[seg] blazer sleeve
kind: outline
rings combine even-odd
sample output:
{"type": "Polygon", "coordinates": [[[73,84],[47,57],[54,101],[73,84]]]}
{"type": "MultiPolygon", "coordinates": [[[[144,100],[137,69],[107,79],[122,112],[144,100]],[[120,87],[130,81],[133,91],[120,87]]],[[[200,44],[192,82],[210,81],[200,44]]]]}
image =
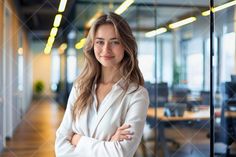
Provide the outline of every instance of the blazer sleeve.
{"type": "Polygon", "coordinates": [[[62,156],[65,154],[69,154],[73,153],[75,148],[74,147],[70,142],[73,134],[72,127],[72,106],[73,106],[75,102],[77,97],[75,96],[77,95],[76,92],[75,87],[73,86],[69,96],[65,113],[62,121],[58,129],[57,130],[56,135],[55,146],[55,150],[56,156],[62,156]]]}
{"type": "Polygon", "coordinates": [[[137,149],[140,142],[143,134],[143,130],[146,118],[147,111],[149,103],[149,99],[148,94],[145,88],[141,87],[138,90],[132,94],[131,100],[130,102],[128,111],[125,117],[125,123],[131,125],[131,129],[134,133],[134,134],[131,140],[126,140],[119,142],[118,140],[117,142],[103,141],[88,137],[84,136],[82,136],[75,149],[76,153],[77,151],[78,156],[85,157],[133,157],[134,154],[137,149]]]}

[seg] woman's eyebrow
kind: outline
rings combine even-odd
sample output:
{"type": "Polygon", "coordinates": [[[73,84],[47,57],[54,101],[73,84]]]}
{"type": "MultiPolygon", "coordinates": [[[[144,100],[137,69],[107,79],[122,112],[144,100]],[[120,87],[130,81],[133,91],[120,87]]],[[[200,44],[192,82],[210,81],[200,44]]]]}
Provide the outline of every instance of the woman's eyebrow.
{"type": "MultiPolygon", "coordinates": [[[[99,37],[94,38],[97,40],[104,40],[106,39],[99,37]]],[[[115,37],[110,39],[108,40],[119,40],[119,39],[115,37]]]]}
{"type": "Polygon", "coordinates": [[[112,38],[109,40],[118,40],[118,38],[112,38]]]}
{"type": "Polygon", "coordinates": [[[97,40],[106,40],[104,38],[96,37],[97,40]]]}

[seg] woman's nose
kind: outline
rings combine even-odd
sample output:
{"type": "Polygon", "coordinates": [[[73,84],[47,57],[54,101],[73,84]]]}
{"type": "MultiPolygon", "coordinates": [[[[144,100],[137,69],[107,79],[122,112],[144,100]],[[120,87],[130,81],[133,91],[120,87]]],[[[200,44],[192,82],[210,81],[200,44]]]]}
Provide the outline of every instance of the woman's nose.
{"type": "Polygon", "coordinates": [[[106,44],[105,42],[103,49],[104,51],[108,51],[108,53],[111,49],[111,45],[107,42],[106,44]]]}

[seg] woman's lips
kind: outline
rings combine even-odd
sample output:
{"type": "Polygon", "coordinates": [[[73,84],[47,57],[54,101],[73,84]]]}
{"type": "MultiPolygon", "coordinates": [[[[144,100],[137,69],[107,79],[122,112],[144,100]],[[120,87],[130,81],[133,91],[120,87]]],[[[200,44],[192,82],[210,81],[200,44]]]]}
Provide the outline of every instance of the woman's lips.
{"type": "Polygon", "coordinates": [[[101,57],[107,60],[114,58],[114,56],[103,56],[101,57]]]}

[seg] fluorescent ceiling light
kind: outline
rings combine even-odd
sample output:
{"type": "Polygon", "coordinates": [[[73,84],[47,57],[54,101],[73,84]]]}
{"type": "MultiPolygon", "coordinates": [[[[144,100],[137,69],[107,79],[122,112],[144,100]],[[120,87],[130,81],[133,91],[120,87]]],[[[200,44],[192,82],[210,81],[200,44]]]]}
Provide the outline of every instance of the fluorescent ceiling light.
{"type": "Polygon", "coordinates": [[[21,48],[18,48],[18,53],[19,55],[23,55],[23,48],[19,47],[21,48]]]}
{"type": "MultiPolygon", "coordinates": [[[[227,8],[232,6],[236,5],[236,0],[234,1],[232,1],[224,4],[216,7],[214,8],[212,8],[212,12],[216,12],[227,8]]],[[[202,12],[202,16],[206,16],[210,15],[210,10],[209,10],[202,12]]]]}
{"type": "Polygon", "coordinates": [[[86,38],[84,38],[80,40],[75,46],[76,49],[80,49],[83,48],[86,41],[86,38]]]}
{"type": "Polygon", "coordinates": [[[57,14],[55,17],[53,25],[55,27],[59,27],[61,21],[62,15],[61,14],[57,14]]]}
{"type": "Polygon", "coordinates": [[[164,27],[160,27],[162,28],[159,28],[155,30],[145,33],[145,37],[152,37],[158,35],[159,35],[166,32],[168,30],[164,27]]]}
{"type": "Polygon", "coordinates": [[[51,50],[52,47],[50,46],[46,46],[44,50],[45,55],[46,54],[50,54],[51,50]]]}
{"type": "Polygon", "coordinates": [[[127,8],[135,1],[133,0],[125,0],[115,11],[115,13],[120,15],[121,14],[126,10],[127,10],[127,8]]]}
{"type": "Polygon", "coordinates": [[[66,43],[62,43],[64,44],[61,44],[58,50],[59,50],[59,54],[63,54],[66,48],[67,48],[67,44],[66,43]]]}
{"type": "Polygon", "coordinates": [[[47,42],[46,47],[52,47],[53,45],[53,43],[48,43],[47,42]]]}
{"type": "Polygon", "coordinates": [[[50,36],[48,39],[48,43],[49,43],[53,44],[55,39],[55,37],[54,36],[50,36]]]}
{"type": "Polygon", "coordinates": [[[61,0],[59,5],[58,12],[64,12],[67,2],[67,0],[61,0]]]}
{"type": "Polygon", "coordinates": [[[66,43],[62,43],[64,44],[61,44],[59,48],[62,50],[65,50],[67,48],[67,44],[66,43]]]}
{"type": "Polygon", "coordinates": [[[80,42],[76,44],[75,47],[75,48],[79,50],[79,49],[83,48],[84,44],[83,46],[80,42]]]}
{"type": "Polygon", "coordinates": [[[190,23],[196,21],[197,18],[195,17],[191,17],[187,18],[183,20],[181,20],[177,22],[173,23],[169,25],[169,28],[174,29],[179,27],[190,23]]]}
{"type": "Polygon", "coordinates": [[[206,16],[210,15],[210,10],[209,10],[202,12],[202,16],[206,16]]]}
{"type": "Polygon", "coordinates": [[[57,34],[58,30],[59,29],[54,27],[51,29],[50,36],[55,37],[57,34]]]}

